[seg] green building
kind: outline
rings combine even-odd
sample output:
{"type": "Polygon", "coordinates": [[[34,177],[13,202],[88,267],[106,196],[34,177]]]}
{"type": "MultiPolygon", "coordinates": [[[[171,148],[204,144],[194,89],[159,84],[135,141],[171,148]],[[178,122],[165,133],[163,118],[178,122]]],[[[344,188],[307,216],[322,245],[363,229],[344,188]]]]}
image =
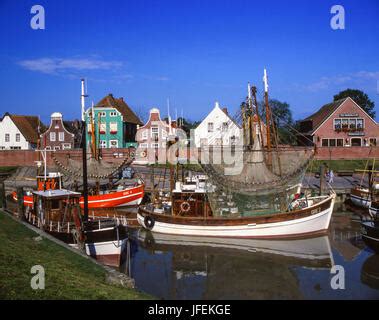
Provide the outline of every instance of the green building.
{"type": "Polygon", "coordinates": [[[135,139],[137,128],[142,122],[126,103],[122,97],[116,99],[111,93],[105,97],[92,108],[87,109],[85,117],[87,124],[87,141],[89,144],[94,136],[100,148],[126,148],[131,146],[138,147],[135,139]],[[91,118],[93,118],[94,127],[93,129],[91,124],[91,118]],[[91,114],[93,109],[94,116],[91,114]]]}

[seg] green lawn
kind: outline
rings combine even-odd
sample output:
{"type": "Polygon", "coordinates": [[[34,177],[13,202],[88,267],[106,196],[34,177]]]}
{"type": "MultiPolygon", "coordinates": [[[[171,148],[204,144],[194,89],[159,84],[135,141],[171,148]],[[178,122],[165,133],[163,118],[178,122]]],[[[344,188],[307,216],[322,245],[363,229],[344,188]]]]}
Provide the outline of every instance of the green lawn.
{"type": "Polygon", "coordinates": [[[0,166],[0,173],[10,173],[14,171],[17,171],[15,170],[19,167],[13,166],[9,166],[3,167],[5,166],[0,166]]]}
{"type": "MultiPolygon", "coordinates": [[[[308,168],[308,172],[310,172],[314,173],[319,172],[320,166],[322,163],[326,163],[330,170],[331,168],[335,173],[339,171],[354,171],[355,169],[359,169],[364,170],[366,165],[367,159],[358,159],[356,160],[313,160],[311,164],[310,164],[308,168]]],[[[379,160],[375,162],[375,166],[376,170],[379,170],[379,160]]],[[[369,165],[372,165],[372,160],[370,160],[369,165]]]]}
{"type": "Polygon", "coordinates": [[[0,299],[146,299],[150,297],[133,289],[110,285],[105,282],[106,271],[94,263],[44,238],[40,241],[35,241],[36,233],[8,217],[4,212],[0,211],[0,299]],[[42,265],[45,270],[45,290],[32,290],[30,283],[32,275],[30,271],[33,265],[42,265]]]}

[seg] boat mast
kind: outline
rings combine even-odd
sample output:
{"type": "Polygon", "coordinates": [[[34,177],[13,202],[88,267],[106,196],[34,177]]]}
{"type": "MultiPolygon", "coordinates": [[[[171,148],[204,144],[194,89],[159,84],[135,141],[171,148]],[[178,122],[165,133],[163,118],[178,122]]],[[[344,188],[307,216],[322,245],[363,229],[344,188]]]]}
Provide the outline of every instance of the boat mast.
{"type": "Polygon", "coordinates": [[[259,111],[259,107],[257,101],[256,95],[257,91],[257,89],[254,85],[251,90],[252,90],[253,100],[253,104],[255,107],[255,109],[257,117],[258,125],[259,129],[259,133],[261,141],[261,146],[265,145],[264,144],[263,141],[262,126],[259,111]]]}
{"type": "Polygon", "coordinates": [[[263,79],[264,83],[264,87],[265,93],[264,93],[266,113],[266,132],[267,138],[266,136],[267,144],[267,149],[270,153],[271,149],[271,140],[270,121],[271,116],[270,111],[268,97],[268,82],[266,69],[264,69],[264,75],[263,79]]]}
{"type": "Polygon", "coordinates": [[[253,117],[253,108],[252,104],[251,87],[249,82],[248,85],[248,119],[249,137],[249,144],[252,148],[253,144],[253,117]]]}
{"type": "Polygon", "coordinates": [[[88,95],[85,94],[84,87],[84,79],[81,79],[81,108],[82,114],[81,112],[82,130],[83,130],[82,135],[82,150],[83,172],[83,186],[84,208],[84,213],[83,217],[84,221],[88,221],[88,192],[87,169],[87,161],[86,146],[87,148],[86,137],[87,132],[86,128],[85,111],[85,99],[88,95]]]}

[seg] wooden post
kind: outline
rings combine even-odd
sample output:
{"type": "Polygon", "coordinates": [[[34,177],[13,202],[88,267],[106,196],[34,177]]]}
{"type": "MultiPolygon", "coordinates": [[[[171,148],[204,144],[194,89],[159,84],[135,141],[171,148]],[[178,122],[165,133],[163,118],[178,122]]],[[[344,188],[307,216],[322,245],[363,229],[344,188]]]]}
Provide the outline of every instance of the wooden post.
{"type": "Polygon", "coordinates": [[[19,220],[20,219],[22,219],[24,212],[24,196],[23,187],[17,187],[17,192],[18,204],[18,208],[17,212],[19,220]]]}
{"type": "Polygon", "coordinates": [[[7,206],[6,199],[5,189],[4,182],[0,182],[0,204],[3,209],[6,209],[7,206]]]}
{"type": "Polygon", "coordinates": [[[326,169],[324,164],[321,164],[320,169],[320,196],[324,194],[325,190],[325,171],[326,173],[325,169],[326,169]]]}

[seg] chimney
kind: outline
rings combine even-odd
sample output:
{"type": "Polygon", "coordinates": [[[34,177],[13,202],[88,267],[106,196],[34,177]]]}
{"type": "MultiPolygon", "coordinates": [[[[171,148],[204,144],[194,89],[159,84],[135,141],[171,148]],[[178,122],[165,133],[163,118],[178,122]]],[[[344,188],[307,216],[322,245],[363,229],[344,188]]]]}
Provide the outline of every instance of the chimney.
{"type": "Polygon", "coordinates": [[[223,107],[225,108],[222,108],[222,110],[227,116],[228,114],[228,112],[227,107],[223,107]]]}

